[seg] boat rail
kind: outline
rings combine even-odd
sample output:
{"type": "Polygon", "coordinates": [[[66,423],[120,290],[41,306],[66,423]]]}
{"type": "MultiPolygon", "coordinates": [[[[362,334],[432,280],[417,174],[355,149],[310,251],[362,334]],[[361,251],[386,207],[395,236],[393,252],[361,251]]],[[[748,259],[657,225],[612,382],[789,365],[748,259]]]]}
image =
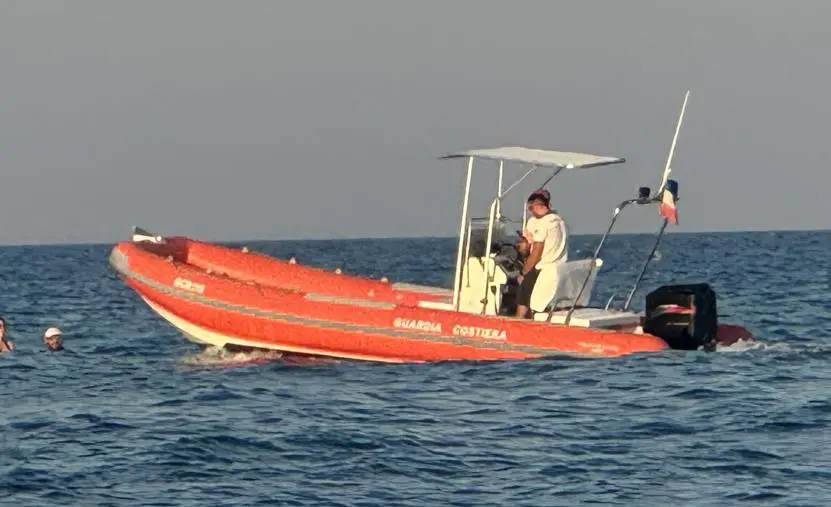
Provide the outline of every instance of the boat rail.
{"type": "MultiPolygon", "coordinates": [[[[454,311],[458,311],[462,280],[463,267],[470,255],[470,236],[472,224],[469,218],[470,196],[474,159],[498,160],[499,164],[497,192],[495,198],[491,201],[488,217],[487,245],[492,241],[494,223],[501,214],[501,205],[504,198],[522,182],[541,167],[549,167],[555,169],[543,184],[547,184],[562,171],[624,163],[626,158],[618,157],[600,156],[582,153],[509,146],[505,147],[469,150],[440,157],[441,159],[468,158],[461,209],[452,301],[454,311]],[[532,165],[523,175],[503,190],[505,161],[532,165]]],[[[527,210],[523,207],[523,224],[525,223],[527,210]]]]}

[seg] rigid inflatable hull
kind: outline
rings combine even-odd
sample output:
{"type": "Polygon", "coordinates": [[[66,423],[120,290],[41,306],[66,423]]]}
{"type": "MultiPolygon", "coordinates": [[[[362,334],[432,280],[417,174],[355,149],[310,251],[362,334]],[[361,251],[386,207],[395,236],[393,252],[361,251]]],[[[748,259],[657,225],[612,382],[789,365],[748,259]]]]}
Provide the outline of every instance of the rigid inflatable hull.
{"type": "Polygon", "coordinates": [[[165,257],[171,256],[175,261],[203,270],[207,273],[244,282],[251,282],[265,287],[280,288],[305,292],[332,294],[347,298],[358,298],[390,302],[406,305],[416,305],[422,301],[444,301],[453,293],[447,289],[423,287],[418,290],[398,289],[385,281],[345,274],[340,274],[320,268],[294,263],[255,252],[249,252],[181,237],[169,237],[164,244],[142,243],[121,243],[137,246],[143,250],[165,257]]]}
{"type": "MultiPolygon", "coordinates": [[[[557,325],[505,317],[486,316],[416,307],[420,294],[406,293],[400,298],[392,292],[383,293],[375,299],[357,299],[261,285],[250,280],[256,275],[249,273],[247,282],[216,273],[223,270],[220,262],[214,261],[211,272],[189,263],[185,257],[170,247],[125,242],[116,245],[111,254],[111,264],[125,281],[158,313],[193,341],[218,345],[224,343],[315,355],[392,362],[525,359],[554,355],[590,357],[614,357],[632,353],[661,351],[668,348],[664,341],[651,335],[557,325]],[[406,303],[391,302],[402,298],[406,303]]],[[[346,289],[357,295],[363,288],[358,282],[346,289]]],[[[275,264],[288,271],[297,266],[275,260],[275,264]]],[[[332,278],[344,276],[329,274],[332,278]]]]}

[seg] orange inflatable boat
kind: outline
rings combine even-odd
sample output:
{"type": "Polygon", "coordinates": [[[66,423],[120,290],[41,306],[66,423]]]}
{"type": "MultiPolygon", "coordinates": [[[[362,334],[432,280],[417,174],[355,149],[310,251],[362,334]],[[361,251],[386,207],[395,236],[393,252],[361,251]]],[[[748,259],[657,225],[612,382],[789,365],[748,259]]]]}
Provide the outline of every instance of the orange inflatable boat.
{"type": "Polygon", "coordinates": [[[654,336],[635,333],[640,321],[637,316],[622,315],[602,328],[571,327],[499,316],[478,315],[438,308],[451,302],[437,291],[420,290],[308,268],[275,259],[270,261],[258,254],[229,249],[183,238],[168,238],[163,245],[143,242],[126,242],[115,246],[110,263],[151,308],[195,342],[220,347],[231,345],[279,350],[294,353],[391,362],[478,359],[521,359],[557,354],[589,356],[612,356],[636,352],[659,351],[668,347],[664,341],[654,336]],[[239,278],[224,273],[240,274],[239,278]]]}
{"type": "MultiPolygon", "coordinates": [[[[672,342],[643,331],[645,316],[634,312],[582,307],[573,310],[569,324],[564,323],[572,307],[555,307],[550,319],[526,319],[453,309],[452,290],[391,283],[342,274],[250,252],[179,237],[140,239],[145,234],[138,228],[135,241],[119,243],[111,252],[110,262],[122,278],[156,312],[194,342],[204,345],[277,350],[294,354],[390,362],[462,360],[522,359],[556,355],[585,356],[614,356],[642,352],[655,352],[671,348],[672,342]]],[[[689,293],[668,293],[675,325],[679,321],[694,325],[689,293]]],[[[744,329],[721,325],[712,337],[719,343],[749,337],[744,329]]],[[[691,298],[709,296],[706,290],[691,298]]]]}
{"type": "Polygon", "coordinates": [[[669,166],[684,111],[683,107],[659,190],[653,195],[648,187],[640,187],[637,197],[623,201],[616,207],[610,224],[591,258],[564,261],[554,269],[542,270],[531,295],[531,318],[515,318],[516,275],[520,264],[514,236],[507,232],[512,222],[501,213],[505,196],[528,176],[546,167],[554,170],[543,186],[561,172],[623,163],[625,159],[580,153],[512,147],[472,150],[443,157],[468,159],[453,288],[441,288],[376,280],[303,265],[248,251],[207,243],[184,237],[162,237],[134,227],[132,240],[116,244],[109,261],[124,281],[156,312],[193,342],[208,346],[278,350],[287,354],[389,362],[525,359],[556,355],[610,357],[675,349],[707,349],[753,338],[743,326],[718,323],[716,294],[708,284],[668,285],[648,293],[642,313],[629,308],[668,223],[676,223],[677,181],[669,179],[669,166]],[[621,210],[628,206],[656,206],[663,220],[654,245],[621,309],[589,305],[598,270],[602,267],[601,249],[621,210]],[[499,186],[487,218],[468,218],[473,159],[499,161],[499,186]],[[526,163],[533,168],[506,189],[502,189],[504,162],[526,163]]]}

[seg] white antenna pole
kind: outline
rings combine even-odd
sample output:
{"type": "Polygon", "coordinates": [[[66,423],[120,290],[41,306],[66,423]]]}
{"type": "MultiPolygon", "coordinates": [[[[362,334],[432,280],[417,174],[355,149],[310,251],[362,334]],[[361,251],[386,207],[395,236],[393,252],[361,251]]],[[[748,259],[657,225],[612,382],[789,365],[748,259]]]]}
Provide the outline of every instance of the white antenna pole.
{"type": "Polygon", "coordinates": [[[680,131],[690,91],[687,89],[684,99],[680,114],[671,146],[663,175],[662,181],[656,194],[656,197],[660,195],[664,188],[671,172],[671,163],[673,158],[678,136],[680,131]]]}
{"type": "Polygon", "coordinates": [[[452,303],[454,311],[458,311],[460,294],[462,279],[463,259],[465,256],[465,241],[470,238],[468,233],[466,237],[466,227],[468,220],[468,213],[472,174],[472,170],[474,157],[470,155],[468,164],[463,202],[462,206],[457,256],[455,271],[454,287],[452,303]]]}

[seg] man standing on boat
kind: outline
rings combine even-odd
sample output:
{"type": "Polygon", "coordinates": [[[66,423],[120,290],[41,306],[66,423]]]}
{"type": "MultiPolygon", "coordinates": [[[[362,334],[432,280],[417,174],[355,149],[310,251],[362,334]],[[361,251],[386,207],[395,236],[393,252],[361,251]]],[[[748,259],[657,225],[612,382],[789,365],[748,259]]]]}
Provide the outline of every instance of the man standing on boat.
{"type": "Polygon", "coordinates": [[[523,235],[530,245],[530,252],[526,258],[521,273],[517,279],[519,286],[517,293],[517,317],[528,318],[531,304],[531,298],[538,276],[543,269],[556,269],[559,264],[567,261],[568,245],[568,230],[564,220],[550,208],[550,193],[543,188],[532,193],[527,200],[527,207],[532,216],[527,221],[523,235]]]}

